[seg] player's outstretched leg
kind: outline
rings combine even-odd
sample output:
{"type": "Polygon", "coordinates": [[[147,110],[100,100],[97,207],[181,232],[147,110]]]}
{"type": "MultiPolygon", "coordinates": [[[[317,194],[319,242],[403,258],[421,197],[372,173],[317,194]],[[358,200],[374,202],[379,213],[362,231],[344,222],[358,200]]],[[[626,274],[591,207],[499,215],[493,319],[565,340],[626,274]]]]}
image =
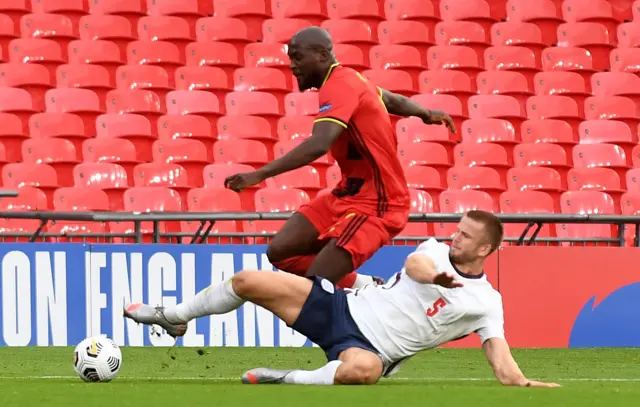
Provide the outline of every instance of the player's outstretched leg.
{"type": "Polygon", "coordinates": [[[200,292],[192,299],[172,307],[163,308],[142,304],[133,304],[125,307],[124,316],[139,323],[162,326],[172,336],[182,336],[186,331],[186,324],[191,320],[199,317],[217,314],[225,314],[238,308],[248,301],[260,306],[270,311],[290,326],[296,321],[312,287],[312,280],[285,273],[258,271],[241,271],[228,280],[211,286],[200,292]]]}
{"type": "Polygon", "coordinates": [[[288,384],[311,385],[356,385],[375,384],[381,376],[383,367],[381,359],[374,353],[368,350],[353,347],[346,350],[341,353],[338,360],[331,361],[319,369],[313,370],[281,370],[266,368],[251,369],[242,376],[242,382],[246,384],[288,384]]]}

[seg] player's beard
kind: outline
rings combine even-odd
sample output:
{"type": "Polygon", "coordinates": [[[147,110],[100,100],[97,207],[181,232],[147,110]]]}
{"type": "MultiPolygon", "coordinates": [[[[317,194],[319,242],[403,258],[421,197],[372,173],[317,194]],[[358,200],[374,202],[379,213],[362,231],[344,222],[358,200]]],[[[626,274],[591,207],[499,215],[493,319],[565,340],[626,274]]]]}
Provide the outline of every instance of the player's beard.
{"type": "Polygon", "coordinates": [[[298,83],[298,87],[301,92],[314,88],[319,89],[322,84],[322,79],[319,75],[315,74],[310,74],[305,76],[296,77],[298,83]]]}

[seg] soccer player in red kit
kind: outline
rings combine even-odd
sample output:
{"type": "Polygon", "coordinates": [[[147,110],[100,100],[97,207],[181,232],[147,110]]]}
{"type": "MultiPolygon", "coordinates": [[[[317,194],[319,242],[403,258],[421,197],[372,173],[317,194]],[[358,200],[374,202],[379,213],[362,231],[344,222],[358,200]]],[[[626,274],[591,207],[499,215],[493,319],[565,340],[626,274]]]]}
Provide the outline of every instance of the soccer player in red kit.
{"type": "Polygon", "coordinates": [[[261,182],[265,179],[307,165],[330,152],[339,165],[343,178],[330,194],[320,195],[308,204],[300,207],[289,219],[268,246],[267,255],[271,263],[281,270],[301,275],[315,275],[323,277],[344,288],[354,288],[375,282],[371,276],[358,275],[354,271],[405,228],[410,209],[410,197],[402,167],[397,157],[397,141],[389,114],[420,117],[427,124],[445,124],[455,132],[452,120],[445,112],[428,110],[407,98],[381,89],[370,82],[355,70],[340,65],[334,56],[331,36],[324,30],[316,26],[300,30],[291,40],[288,49],[292,70],[301,91],[317,87],[319,95],[319,112],[314,123],[312,136],[286,155],[253,172],[233,175],[225,179],[225,185],[236,191],[261,182]]]}

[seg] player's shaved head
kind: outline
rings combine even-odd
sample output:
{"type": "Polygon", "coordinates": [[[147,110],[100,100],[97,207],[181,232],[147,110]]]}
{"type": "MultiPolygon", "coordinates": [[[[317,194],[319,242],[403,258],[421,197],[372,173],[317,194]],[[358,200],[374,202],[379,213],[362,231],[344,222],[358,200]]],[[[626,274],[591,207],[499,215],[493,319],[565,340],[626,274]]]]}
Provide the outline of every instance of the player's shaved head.
{"type": "Polygon", "coordinates": [[[312,88],[319,88],[322,84],[332,64],[337,63],[333,50],[333,43],[330,34],[325,30],[316,26],[301,29],[292,37],[288,45],[288,53],[291,63],[291,69],[298,82],[299,88],[302,91],[312,88]]]}
{"type": "Polygon", "coordinates": [[[330,34],[325,30],[316,26],[305,28],[297,32],[291,39],[290,46],[294,46],[317,48],[322,48],[328,50],[332,50],[333,44],[330,34]]]}

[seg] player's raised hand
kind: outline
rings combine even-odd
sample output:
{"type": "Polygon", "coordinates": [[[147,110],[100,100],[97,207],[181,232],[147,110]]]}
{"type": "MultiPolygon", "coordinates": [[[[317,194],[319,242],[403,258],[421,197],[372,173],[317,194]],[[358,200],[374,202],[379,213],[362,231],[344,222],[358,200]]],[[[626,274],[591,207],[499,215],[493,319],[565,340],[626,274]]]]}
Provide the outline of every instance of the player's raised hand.
{"type": "Polygon", "coordinates": [[[454,275],[450,273],[445,272],[441,272],[436,275],[433,280],[433,284],[439,285],[446,288],[453,288],[462,287],[463,285],[461,282],[457,281],[454,275]]]}
{"type": "Polygon", "coordinates": [[[562,386],[556,383],[548,383],[536,381],[529,381],[527,386],[525,387],[542,387],[551,388],[560,387],[562,386]]]}
{"type": "Polygon", "coordinates": [[[446,113],[442,111],[438,110],[430,110],[428,116],[422,118],[423,122],[427,124],[445,124],[451,133],[456,133],[456,129],[452,118],[446,113]]]}
{"type": "Polygon", "coordinates": [[[241,173],[230,176],[226,178],[224,184],[226,188],[239,192],[246,188],[257,184],[263,181],[263,180],[259,173],[255,172],[249,172],[247,173],[241,173]]]}

